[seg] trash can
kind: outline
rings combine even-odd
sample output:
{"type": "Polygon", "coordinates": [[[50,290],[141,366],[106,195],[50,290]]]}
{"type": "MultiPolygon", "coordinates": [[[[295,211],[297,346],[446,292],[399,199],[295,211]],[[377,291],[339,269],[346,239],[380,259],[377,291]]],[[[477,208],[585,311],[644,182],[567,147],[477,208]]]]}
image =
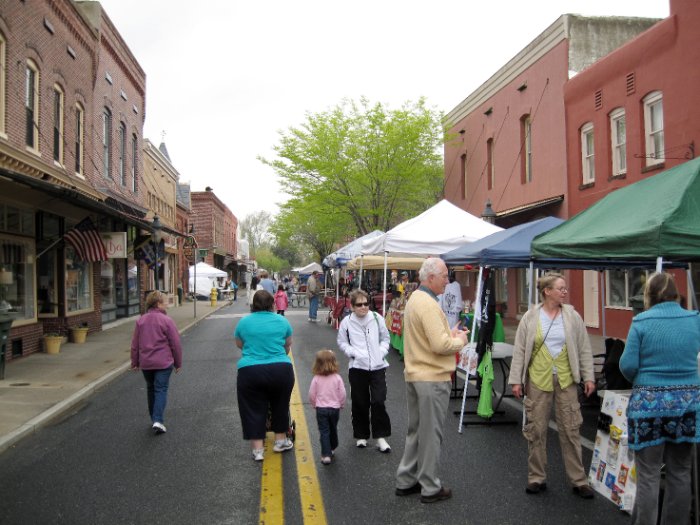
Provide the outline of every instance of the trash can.
{"type": "Polygon", "coordinates": [[[644,299],[643,295],[636,295],[629,298],[630,305],[633,310],[633,314],[636,315],[642,313],[644,310],[644,299]]]}
{"type": "Polygon", "coordinates": [[[7,347],[8,340],[13,318],[9,317],[3,314],[0,318],[0,380],[4,379],[5,363],[7,347]]]}

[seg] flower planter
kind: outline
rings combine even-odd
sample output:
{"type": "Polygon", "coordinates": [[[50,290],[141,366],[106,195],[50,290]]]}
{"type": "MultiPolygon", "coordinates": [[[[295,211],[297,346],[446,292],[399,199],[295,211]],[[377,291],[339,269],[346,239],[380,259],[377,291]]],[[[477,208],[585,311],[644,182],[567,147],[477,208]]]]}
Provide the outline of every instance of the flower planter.
{"type": "Polygon", "coordinates": [[[60,346],[63,341],[63,337],[59,335],[48,335],[44,337],[44,346],[46,354],[58,354],[60,351],[60,346]]]}
{"type": "Polygon", "coordinates": [[[85,343],[89,328],[87,327],[80,327],[71,329],[72,339],[73,343],[80,344],[85,343]]]}

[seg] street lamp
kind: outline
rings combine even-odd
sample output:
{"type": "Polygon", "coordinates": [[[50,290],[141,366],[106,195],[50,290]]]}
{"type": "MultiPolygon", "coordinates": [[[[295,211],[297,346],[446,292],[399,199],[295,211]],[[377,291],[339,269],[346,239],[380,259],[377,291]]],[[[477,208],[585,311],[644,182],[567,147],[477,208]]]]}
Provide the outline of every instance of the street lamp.
{"type": "Polygon", "coordinates": [[[162,229],[162,225],[158,216],[155,214],[151,225],[152,227],[152,241],[155,246],[155,287],[158,291],[160,289],[159,282],[159,260],[160,256],[159,249],[160,243],[162,239],[163,234],[162,229]]]}
{"type": "Polygon", "coordinates": [[[497,217],[497,215],[492,208],[492,205],[490,199],[487,199],[484,211],[482,212],[481,217],[484,221],[494,225],[497,217]]]}

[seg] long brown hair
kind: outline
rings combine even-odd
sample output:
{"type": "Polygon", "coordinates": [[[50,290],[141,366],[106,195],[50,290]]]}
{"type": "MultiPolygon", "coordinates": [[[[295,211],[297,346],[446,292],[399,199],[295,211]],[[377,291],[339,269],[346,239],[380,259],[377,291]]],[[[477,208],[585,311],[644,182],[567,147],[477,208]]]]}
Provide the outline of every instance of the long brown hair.
{"type": "Polygon", "coordinates": [[[667,273],[653,273],[647,280],[644,290],[644,305],[646,310],[657,304],[664,302],[672,301],[679,302],[679,294],[672,276],[667,273]]]}
{"type": "Polygon", "coordinates": [[[339,372],[339,365],[336,359],[335,354],[332,350],[326,349],[322,349],[316,353],[315,361],[312,368],[313,375],[330,375],[339,372]]]}

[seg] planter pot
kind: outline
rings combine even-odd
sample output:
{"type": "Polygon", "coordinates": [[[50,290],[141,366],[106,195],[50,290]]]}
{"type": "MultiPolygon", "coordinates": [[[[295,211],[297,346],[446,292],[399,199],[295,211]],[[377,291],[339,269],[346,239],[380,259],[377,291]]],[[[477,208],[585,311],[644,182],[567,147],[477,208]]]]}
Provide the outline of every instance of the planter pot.
{"type": "Polygon", "coordinates": [[[89,328],[85,327],[80,327],[71,329],[73,343],[80,344],[85,343],[89,328]]]}
{"type": "Polygon", "coordinates": [[[63,340],[63,336],[44,336],[44,342],[45,352],[49,354],[58,354],[60,351],[60,347],[63,340]]]}

